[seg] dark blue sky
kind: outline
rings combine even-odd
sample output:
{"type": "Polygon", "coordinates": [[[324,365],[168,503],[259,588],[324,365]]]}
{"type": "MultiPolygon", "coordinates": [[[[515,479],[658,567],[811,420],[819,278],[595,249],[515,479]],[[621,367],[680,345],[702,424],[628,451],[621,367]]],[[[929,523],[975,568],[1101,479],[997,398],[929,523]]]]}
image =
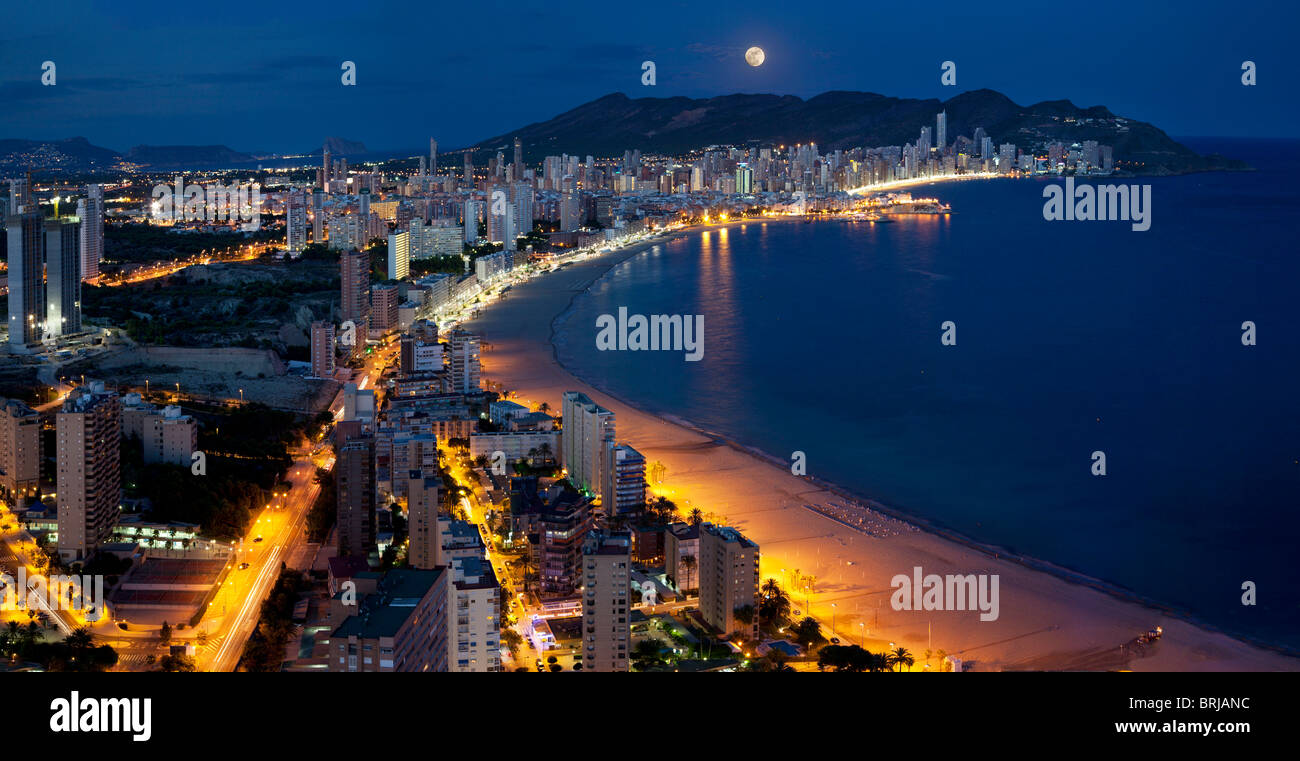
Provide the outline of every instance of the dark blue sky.
{"type": "Polygon", "coordinates": [[[448,149],[541,120],[615,90],[636,97],[764,92],[808,96],[834,89],[864,90],[905,97],[950,97],[960,91],[989,86],[1023,104],[1062,98],[1151,122],[1174,135],[1300,136],[1292,47],[1300,13],[1295,2],[977,2],[857,2],[831,3],[632,0],[563,3],[335,1],[239,3],[132,0],[46,4],[9,0],[0,29],[0,137],[53,138],[79,136],[120,151],[138,144],[225,144],[239,151],[311,150],[328,134],[362,141],[373,150],[420,148],[433,135],[448,149]],[[744,64],[743,51],[752,44],[765,48],[768,62],[757,70],[744,64]],[[1239,66],[1247,59],[1257,62],[1259,86],[1242,87],[1239,66]],[[957,88],[939,86],[940,62],[957,62],[957,88]],[[340,85],[340,63],[348,59],[358,64],[358,86],[340,85]],[[649,58],[657,63],[658,86],[642,87],[640,63],[649,58]],[[40,86],[41,61],[57,63],[57,86],[40,86]]]}

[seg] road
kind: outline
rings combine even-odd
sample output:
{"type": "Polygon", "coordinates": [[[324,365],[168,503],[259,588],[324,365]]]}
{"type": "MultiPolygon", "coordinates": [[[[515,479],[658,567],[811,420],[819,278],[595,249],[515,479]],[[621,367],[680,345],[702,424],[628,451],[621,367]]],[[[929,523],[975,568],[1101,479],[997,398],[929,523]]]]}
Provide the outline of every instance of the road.
{"type": "MultiPolygon", "coordinates": [[[[29,585],[44,578],[31,561],[31,554],[37,549],[34,541],[20,525],[17,519],[9,510],[7,504],[0,503],[0,564],[6,573],[15,575],[19,567],[25,567],[29,585]],[[4,531],[3,526],[8,526],[10,530],[4,531]]],[[[87,623],[78,611],[58,609],[50,605],[43,595],[28,595],[29,601],[33,599],[64,635],[70,634],[73,630],[87,623]]]]}
{"type": "MultiPolygon", "coordinates": [[[[209,604],[209,614],[194,632],[196,638],[201,631],[207,635],[207,643],[196,655],[196,669],[206,671],[234,671],[259,618],[262,602],[266,599],[278,578],[281,562],[305,541],[306,517],[320,490],[314,479],[317,464],[308,453],[297,459],[286,475],[286,480],[293,485],[286,495],[260,512],[246,535],[240,542],[232,559],[235,566],[229,573],[223,587],[209,604]]],[[[332,467],[332,456],[321,467],[332,467]]]]}

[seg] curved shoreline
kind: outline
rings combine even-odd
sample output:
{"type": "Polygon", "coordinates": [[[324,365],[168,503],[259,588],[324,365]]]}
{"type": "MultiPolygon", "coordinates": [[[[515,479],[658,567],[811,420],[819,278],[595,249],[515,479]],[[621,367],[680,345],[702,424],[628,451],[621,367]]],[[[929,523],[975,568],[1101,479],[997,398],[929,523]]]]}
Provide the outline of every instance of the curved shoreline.
{"type": "MultiPolygon", "coordinates": [[[[1199,628],[1229,636],[1242,642],[1287,656],[1300,658],[1300,650],[1258,639],[1248,634],[1227,629],[1200,618],[1190,611],[1151,598],[1123,585],[1047,560],[1011,550],[995,543],[978,540],[940,522],[914,515],[820,477],[808,475],[802,477],[810,483],[852,502],[860,503],[889,517],[991,557],[1016,563],[1031,570],[1048,574],[1067,582],[1095,589],[1125,602],[1141,605],[1154,611],[1176,617],[1199,628]]],[[[783,471],[788,468],[785,460],[755,445],[746,445],[728,436],[708,429],[680,416],[667,413],[643,402],[634,402],[602,385],[562,361],[555,340],[559,325],[575,312],[580,298],[589,295],[590,287],[605,277],[616,267],[651,250],[647,247],[617,258],[590,280],[585,289],[575,292],[565,309],[552,319],[550,348],[555,362],[573,377],[626,405],[669,424],[678,426],[725,445],[741,454],[757,458],[766,464],[783,471]]],[[[700,228],[693,227],[684,229],[667,238],[663,242],[685,237],[700,228]]],[[[738,220],[715,226],[719,228],[751,222],[738,220]]],[[[848,529],[861,530],[849,524],[844,524],[848,529]]],[[[798,220],[780,218],[776,220],[793,222],[798,220]]]]}
{"type": "MultiPolygon", "coordinates": [[[[917,529],[916,539],[897,545],[876,545],[866,564],[871,566],[871,560],[885,561],[885,556],[902,554],[908,561],[935,566],[935,560],[955,562],[942,553],[944,545],[1023,571],[1012,574],[1011,587],[1029,599],[1029,603],[1015,612],[1015,620],[1007,626],[1036,627],[1008,639],[950,649],[953,654],[990,656],[1000,668],[1064,668],[1099,669],[1132,668],[1134,658],[1141,662],[1148,654],[1128,655],[1119,663],[1096,644],[1111,636],[1119,622],[1135,620],[1133,607],[1147,612],[1136,617],[1144,631],[1153,616],[1166,616],[1188,627],[1180,643],[1175,646],[1171,630],[1164,651],[1147,667],[1162,670],[1298,670],[1300,663],[1290,649],[1231,632],[1201,620],[1188,612],[1165,605],[1119,585],[1029,556],[1007,551],[996,545],[975,540],[939,523],[908,514],[821,478],[804,476],[797,480],[808,488],[795,495],[777,484],[787,476],[793,480],[785,461],[758,448],[745,445],[648,405],[636,404],[583,377],[560,361],[557,338],[565,322],[575,311],[579,298],[617,266],[660,245],[701,230],[778,220],[739,220],[684,228],[671,235],[635,244],[627,248],[582,263],[590,266],[581,279],[569,285],[559,309],[552,306],[545,325],[549,350],[545,355],[561,374],[573,382],[547,376],[550,388],[537,390],[553,393],[555,388],[588,387],[628,409],[616,412],[620,417],[620,438],[640,448],[654,450],[656,443],[644,440],[662,437],[663,433],[644,431],[640,439],[635,435],[627,436],[622,424],[628,412],[633,430],[639,422],[638,416],[650,419],[665,430],[676,429],[704,442],[672,439],[670,451],[689,462],[696,455],[681,455],[680,448],[688,444],[693,449],[723,447],[737,458],[750,461],[764,472],[756,472],[746,481],[730,481],[729,485],[737,488],[735,497],[748,508],[747,495],[740,493],[751,481],[762,480],[768,489],[763,493],[769,502],[782,496],[793,497],[812,491],[822,492],[859,504],[917,529]],[[1099,605],[1088,595],[1042,589],[1051,585],[1046,580],[1103,596],[1126,608],[1112,611],[1110,605],[1099,605]],[[1052,651],[1035,651],[1027,642],[1005,643],[1032,635],[1040,635],[1053,640],[1052,651]],[[1042,627],[1043,619],[1063,614],[1069,625],[1057,623],[1042,627]],[[1068,651],[1062,656],[1056,639],[1064,639],[1068,651]],[[1256,651],[1254,656],[1248,652],[1226,653],[1224,649],[1256,651]],[[1222,638],[1233,645],[1222,648],[1216,638],[1222,638]]],[[[849,600],[879,595],[891,590],[874,588],[859,592],[856,586],[843,590],[816,591],[817,599],[808,603],[812,608],[825,607],[831,594],[847,608],[849,600]]],[[[758,539],[767,557],[769,545],[816,541],[816,552],[843,550],[845,538],[825,543],[816,537],[772,538],[758,539]]],[[[797,498],[791,500],[801,515],[824,518],[844,531],[852,532],[868,542],[890,542],[894,539],[878,539],[832,516],[797,503],[797,498]]],[[[517,349],[530,362],[535,362],[543,347],[530,345],[517,349]]],[[[531,391],[528,379],[517,378],[519,384],[506,383],[508,387],[531,391]]],[[[676,478],[670,476],[670,485],[689,479],[696,473],[684,472],[676,478]]],[[[759,511],[768,514],[788,509],[784,502],[778,507],[768,506],[759,511]]],[[[816,519],[797,521],[798,529],[817,524],[816,519]]],[[[959,568],[970,569],[970,557],[965,560],[955,559],[959,568]]],[[[888,636],[914,640],[917,635],[900,633],[888,636]]],[[[716,450],[704,456],[710,461],[720,459],[716,450]]],[[[886,624],[885,629],[905,627],[910,624],[886,624]]],[[[968,636],[976,628],[967,626],[960,633],[968,636]]],[[[537,314],[531,317],[541,323],[544,316],[537,314]]],[[[1007,571],[1001,571],[1006,589],[1007,571]]],[[[722,502],[718,508],[725,512],[727,503],[722,502]]],[[[866,618],[862,617],[857,625],[864,627],[866,618]]],[[[839,621],[850,617],[841,611],[839,621]]],[[[895,563],[889,569],[897,568],[899,561],[893,557],[895,563]]],[[[740,516],[740,523],[746,523],[746,516],[740,516]]],[[[966,636],[945,639],[970,639],[966,636]]],[[[843,568],[835,572],[843,577],[843,568]]],[[[796,217],[784,219],[795,223],[796,217]]],[[[1108,640],[1119,644],[1124,640],[1108,640]]]]}

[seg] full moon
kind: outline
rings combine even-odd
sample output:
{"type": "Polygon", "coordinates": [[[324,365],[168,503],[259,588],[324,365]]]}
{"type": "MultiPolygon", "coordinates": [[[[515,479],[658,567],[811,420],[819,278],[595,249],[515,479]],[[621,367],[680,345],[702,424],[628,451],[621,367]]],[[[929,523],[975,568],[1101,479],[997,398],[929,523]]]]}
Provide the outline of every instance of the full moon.
{"type": "Polygon", "coordinates": [[[748,64],[753,67],[761,66],[765,60],[765,52],[759,47],[755,46],[748,49],[745,54],[745,58],[748,64]]]}

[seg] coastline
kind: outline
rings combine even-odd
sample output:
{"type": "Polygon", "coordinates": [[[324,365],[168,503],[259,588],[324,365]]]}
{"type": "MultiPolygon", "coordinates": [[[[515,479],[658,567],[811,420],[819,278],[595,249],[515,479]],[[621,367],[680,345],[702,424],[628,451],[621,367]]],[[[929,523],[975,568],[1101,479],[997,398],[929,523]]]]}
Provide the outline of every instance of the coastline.
{"type": "Polygon", "coordinates": [[[582,380],[560,363],[554,340],[556,328],[568,318],[581,294],[620,263],[673,239],[705,229],[774,221],[768,218],[695,226],[570,265],[566,270],[516,286],[512,298],[486,308],[465,327],[480,332],[495,348],[484,356],[484,373],[517,392],[520,400],[557,404],[562,390],[579,389],[617,414],[620,441],[628,441],[650,459],[665,462],[673,499],[684,507],[694,501],[704,510],[716,510],[761,545],[763,578],[775,577],[788,587],[787,573],[814,574],[818,579],[812,594],[792,593],[796,609],[806,607],[845,642],[862,643],[876,651],[898,643],[912,650],[921,669],[927,648],[975,662],[976,669],[1300,670],[1300,660],[1273,646],[1243,640],[1119,586],[1038,559],[1017,555],[900,511],[819,478],[792,476],[785,461],[665,413],[656,413],[582,380]],[[993,573],[1001,577],[1001,615],[995,621],[981,622],[977,611],[895,611],[889,606],[890,578],[919,564],[928,573],[993,573]],[[854,502],[914,528],[912,532],[880,539],[807,505],[832,498],[854,502]],[[1165,639],[1150,648],[1120,648],[1156,624],[1165,627],[1165,639]]]}

